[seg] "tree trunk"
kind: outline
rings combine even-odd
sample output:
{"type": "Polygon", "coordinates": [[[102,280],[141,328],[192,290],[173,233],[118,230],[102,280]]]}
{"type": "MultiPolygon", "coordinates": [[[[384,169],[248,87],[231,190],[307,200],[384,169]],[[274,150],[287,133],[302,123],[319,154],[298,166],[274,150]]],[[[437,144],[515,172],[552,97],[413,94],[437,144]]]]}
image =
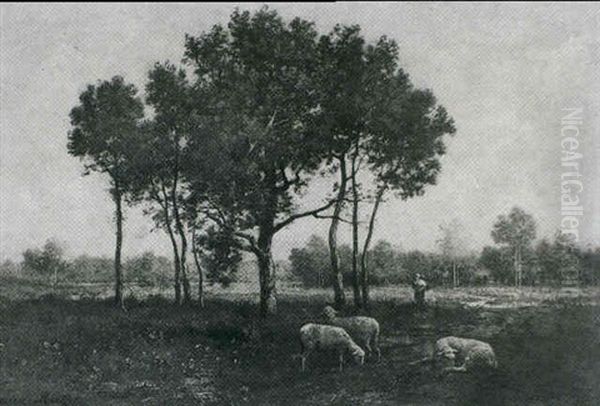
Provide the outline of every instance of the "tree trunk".
{"type": "Polygon", "coordinates": [[[370,304],[368,270],[368,252],[373,233],[377,211],[384,194],[385,188],[380,188],[377,193],[370,220],[367,235],[365,241],[361,258],[361,276],[362,294],[363,304],[366,309],[368,309],[370,304]]]}
{"type": "Polygon", "coordinates": [[[117,182],[115,182],[115,187],[113,195],[113,198],[116,205],[116,242],[114,266],[115,266],[115,304],[119,307],[124,308],[123,295],[122,266],[121,268],[121,256],[123,235],[122,226],[123,221],[122,204],[122,195],[117,182]]]}
{"type": "Polygon", "coordinates": [[[453,287],[456,288],[459,286],[459,281],[456,264],[455,260],[453,258],[452,263],[453,282],[453,287]]]}
{"type": "Polygon", "coordinates": [[[56,265],[54,266],[53,275],[53,283],[52,281],[53,291],[55,291],[56,290],[58,282],[58,266],[56,265]]]}
{"type": "Polygon", "coordinates": [[[357,156],[356,154],[352,157],[351,172],[352,202],[352,279],[354,302],[355,308],[360,309],[362,306],[362,299],[358,266],[359,245],[358,226],[358,211],[359,199],[356,181],[356,162],[357,156]]]}
{"type": "Polygon", "coordinates": [[[201,308],[204,308],[203,282],[203,273],[197,251],[195,233],[196,229],[195,226],[192,230],[192,251],[197,271],[198,275],[198,301],[201,308]]]}
{"type": "Polygon", "coordinates": [[[174,280],[175,302],[177,304],[181,304],[181,295],[180,272],[180,260],[177,242],[171,225],[171,221],[169,213],[169,200],[163,183],[162,187],[162,191],[164,199],[164,202],[161,202],[161,206],[163,207],[165,224],[168,234],[172,244],[173,249],[174,261],[174,280]]]}
{"type": "Polygon", "coordinates": [[[177,193],[178,177],[175,173],[173,186],[171,192],[171,200],[173,207],[175,226],[180,238],[181,242],[180,264],[181,278],[183,289],[183,303],[191,303],[191,291],[189,279],[187,275],[186,265],[187,243],[187,239],[183,223],[179,211],[179,205],[177,193]]]}
{"type": "Polygon", "coordinates": [[[518,246],[515,246],[514,251],[514,269],[515,273],[514,278],[515,278],[514,283],[515,283],[515,287],[518,287],[519,285],[518,280],[519,282],[519,272],[518,253],[518,246]]]}
{"type": "Polygon", "coordinates": [[[264,247],[260,250],[265,250],[263,253],[257,256],[259,268],[260,290],[260,316],[264,318],[277,312],[276,287],[276,277],[274,268],[271,259],[270,245],[269,247],[264,247]]]}
{"type": "Polygon", "coordinates": [[[180,267],[181,275],[181,279],[183,287],[183,303],[187,303],[191,302],[191,290],[186,268],[187,240],[185,233],[183,222],[182,222],[179,210],[178,193],[179,172],[180,144],[179,146],[180,136],[175,132],[174,142],[175,152],[175,161],[172,174],[173,178],[172,179],[173,183],[171,191],[171,201],[172,201],[175,226],[179,235],[181,242],[180,267]]]}
{"type": "Polygon", "coordinates": [[[271,221],[270,225],[267,223],[260,227],[258,243],[258,248],[260,252],[256,254],[259,268],[260,296],[260,317],[265,318],[269,315],[275,314],[277,310],[276,291],[275,292],[276,282],[275,271],[271,259],[271,252],[273,233],[273,222],[271,221]]]}
{"type": "MultiPolygon", "coordinates": [[[[260,296],[260,317],[265,318],[269,315],[275,314],[277,310],[276,289],[276,279],[275,270],[272,261],[272,242],[275,232],[275,225],[276,213],[278,202],[278,196],[276,190],[270,190],[259,220],[259,230],[256,253],[259,270],[260,296]]],[[[268,173],[265,179],[268,186],[271,187],[276,184],[274,171],[268,173]]]]}
{"type": "Polygon", "coordinates": [[[191,289],[186,267],[187,240],[184,228],[179,216],[178,209],[174,208],[176,228],[180,237],[181,243],[180,266],[181,275],[181,279],[183,287],[183,303],[191,303],[191,289]]]}
{"type": "Polygon", "coordinates": [[[517,251],[517,258],[516,267],[517,283],[517,287],[520,287],[521,283],[520,268],[520,249],[518,246],[517,251]]]}
{"type": "Polygon", "coordinates": [[[187,271],[186,259],[187,253],[187,239],[185,235],[185,230],[183,229],[183,225],[179,224],[177,227],[180,235],[181,243],[181,254],[180,258],[181,264],[181,276],[183,288],[183,303],[191,303],[191,287],[187,271]]]}
{"type": "Polygon", "coordinates": [[[346,193],[347,179],[347,175],[345,157],[339,158],[341,176],[337,199],[334,208],[333,216],[330,227],[328,239],[332,277],[332,283],[334,294],[334,298],[335,306],[339,309],[345,305],[346,300],[343,285],[343,276],[339,267],[339,261],[337,251],[337,231],[339,223],[339,219],[344,203],[346,193]]]}

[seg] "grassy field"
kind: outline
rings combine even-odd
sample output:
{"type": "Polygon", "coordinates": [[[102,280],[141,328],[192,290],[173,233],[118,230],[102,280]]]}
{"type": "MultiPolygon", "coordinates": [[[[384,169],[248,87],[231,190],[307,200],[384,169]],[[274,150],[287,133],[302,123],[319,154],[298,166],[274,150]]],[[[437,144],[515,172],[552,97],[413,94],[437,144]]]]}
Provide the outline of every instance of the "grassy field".
{"type": "Polygon", "coordinates": [[[308,371],[301,373],[299,368],[297,331],[303,323],[319,320],[320,310],[330,298],[330,292],[320,290],[280,289],[279,315],[262,323],[256,316],[255,295],[238,286],[229,291],[214,288],[209,292],[205,308],[175,308],[168,300],[133,289],[136,298],[128,300],[126,312],[114,309],[97,288],[63,287],[53,296],[40,296],[43,287],[4,280],[0,288],[0,404],[105,405],[289,404],[318,405],[326,404],[431,405],[600,405],[600,310],[597,290],[482,288],[431,291],[428,309],[417,312],[410,303],[410,290],[406,288],[375,289],[372,313],[382,324],[382,362],[369,361],[363,366],[348,364],[343,372],[337,373],[335,355],[319,354],[309,359],[308,371]],[[451,334],[483,339],[494,345],[500,365],[498,373],[488,377],[455,374],[439,380],[426,366],[416,367],[407,365],[429,353],[436,338],[451,334]]]}

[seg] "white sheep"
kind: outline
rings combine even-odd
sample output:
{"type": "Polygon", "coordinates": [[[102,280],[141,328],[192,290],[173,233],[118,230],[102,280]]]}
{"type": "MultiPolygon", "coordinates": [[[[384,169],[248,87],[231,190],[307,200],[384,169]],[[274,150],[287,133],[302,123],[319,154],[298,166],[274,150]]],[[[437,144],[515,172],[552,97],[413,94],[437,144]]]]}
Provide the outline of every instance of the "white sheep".
{"type": "Polygon", "coordinates": [[[380,327],[378,322],[374,318],[362,316],[338,317],[337,311],[330,306],[326,306],[324,312],[326,323],[335,326],[340,327],[346,330],[358,345],[367,350],[371,354],[374,350],[377,354],[378,360],[381,360],[381,352],[379,348],[379,339],[380,327]]]}
{"type": "Polygon", "coordinates": [[[345,352],[349,352],[356,362],[362,365],[364,362],[365,352],[355,343],[347,332],[342,328],[332,326],[309,323],[301,327],[300,332],[300,337],[302,349],[301,357],[302,359],[302,371],[305,371],[305,365],[308,355],[316,349],[331,350],[337,350],[339,355],[339,368],[341,372],[343,368],[343,358],[345,352]]]}
{"type": "Polygon", "coordinates": [[[436,343],[435,354],[435,358],[443,372],[466,372],[475,369],[493,369],[497,368],[497,361],[493,350],[490,344],[478,340],[449,336],[439,339],[436,343]],[[462,365],[456,367],[456,358],[464,360],[462,365]]]}

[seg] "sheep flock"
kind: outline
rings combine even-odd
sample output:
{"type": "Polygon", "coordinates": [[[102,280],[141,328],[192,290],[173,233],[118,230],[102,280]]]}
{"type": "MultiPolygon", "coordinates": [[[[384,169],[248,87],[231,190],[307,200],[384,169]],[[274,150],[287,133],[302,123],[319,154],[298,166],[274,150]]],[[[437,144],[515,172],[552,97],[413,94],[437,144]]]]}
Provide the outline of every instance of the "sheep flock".
{"type": "MultiPolygon", "coordinates": [[[[301,370],[305,371],[308,356],[317,350],[326,351],[336,351],[339,361],[339,370],[343,371],[344,355],[348,353],[357,364],[363,365],[366,354],[376,355],[377,361],[381,361],[381,351],[379,347],[380,327],[378,321],[371,317],[361,316],[340,317],[337,311],[332,306],[326,306],[323,311],[324,324],[309,323],[302,326],[299,331],[301,347],[301,370]]],[[[498,365],[495,354],[490,344],[479,340],[451,336],[440,338],[436,343],[434,356],[408,364],[413,365],[424,362],[432,362],[441,373],[454,372],[464,372],[496,369],[498,365]]]]}

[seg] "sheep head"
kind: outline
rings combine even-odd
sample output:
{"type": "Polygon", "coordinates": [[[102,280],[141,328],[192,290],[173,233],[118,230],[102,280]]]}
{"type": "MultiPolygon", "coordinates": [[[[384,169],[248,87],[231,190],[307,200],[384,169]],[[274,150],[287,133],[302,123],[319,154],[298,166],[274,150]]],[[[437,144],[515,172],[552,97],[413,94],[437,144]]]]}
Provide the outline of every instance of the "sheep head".
{"type": "Polygon", "coordinates": [[[351,355],[352,357],[357,364],[364,365],[365,353],[360,347],[357,346],[352,350],[351,355]]]}

